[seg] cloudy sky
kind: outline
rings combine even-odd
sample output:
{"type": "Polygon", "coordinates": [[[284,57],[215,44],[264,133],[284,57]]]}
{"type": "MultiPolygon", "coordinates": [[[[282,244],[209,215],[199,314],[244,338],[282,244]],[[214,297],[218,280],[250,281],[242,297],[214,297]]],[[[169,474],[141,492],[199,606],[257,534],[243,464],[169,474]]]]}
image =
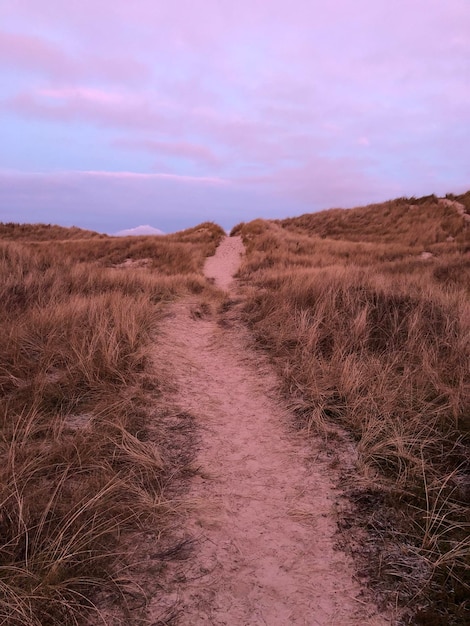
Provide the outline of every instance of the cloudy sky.
{"type": "Polygon", "coordinates": [[[109,233],[146,223],[168,232],[211,219],[228,228],[240,221],[261,217],[280,217],[332,207],[349,207],[400,196],[464,191],[470,189],[470,0],[132,0],[0,0],[0,221],[47,222],[81,226],[109,233]]]}

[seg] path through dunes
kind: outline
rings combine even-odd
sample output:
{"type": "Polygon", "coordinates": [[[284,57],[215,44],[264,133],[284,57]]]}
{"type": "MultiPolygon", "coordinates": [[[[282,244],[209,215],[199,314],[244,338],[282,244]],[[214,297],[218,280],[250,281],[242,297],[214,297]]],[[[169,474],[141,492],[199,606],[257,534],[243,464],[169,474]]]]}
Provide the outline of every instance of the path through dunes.
{"type": "MultiPolygon", "coordinates": [[[[335,534],[334,504],[337,497],[326,466],[311,442],[306,443],[288,426],[291,419],[276,396],[276,379],[264,356],[250,348],[248,334],[233,311],[222,325],[216,312],[208,313],[194,298],[176,302],[165,322],[158,349],[176,383],[172,402],[194,417],[199,433],[198,455],[193,466],[198,470],[191,480],[184,534],[196,541],[188,561],[170,564],[162,594],[151,602],[153,617],[160,615],[163,607],[177,601],[180,612],[177,623],[186,626],[202,624],[226,625],[313,626],[379,625],[388,623],[361,596],[361,589],[352,574],[352,564],[344,553],[334,550],[335,534]]],[[[239,261],[243,247],[240,238],[226,238],[206,267],[206,272],[223,288],[228,288],[239,261]]]]}

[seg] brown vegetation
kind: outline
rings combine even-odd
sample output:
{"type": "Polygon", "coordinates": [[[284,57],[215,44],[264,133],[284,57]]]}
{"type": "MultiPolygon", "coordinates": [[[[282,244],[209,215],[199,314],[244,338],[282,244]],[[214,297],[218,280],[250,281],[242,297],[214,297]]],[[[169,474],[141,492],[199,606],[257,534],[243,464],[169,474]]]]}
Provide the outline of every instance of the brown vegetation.
{"type": "Polygon", "coordinates": [[[159,389],[165,383],[152,370],[148,352],[154,345],[164,301],[183,293],[199,293],[208,288],[201,272],[204,257],[212,253],[224,231],[211,223],[167,237],[114,239],[96,238],[62,241],[68,237],[61,231],[59,242],[35,243],[0,241],[0,328],[0,443],[2,458],[0,485],[0,535],[0,622],[14,626],[80,622],[85,607],[92,609],[93,588],[117,579],[113,565],[121,552],[120,539],[128,530],[152,524],[157,536],[165,525],[170,504],[166,501],[166,488],[175,470],[165,446],[161,416],[163,409],[158,405],[159,389]],[[110,265],[126,258],[149,258],[149,267],[120,269],[110,265]]]}
{"type": "Polygon", "coordinates": [[[0,223],[0,240],[47,241],[99,238],[104,239],[108,236],[93,231],[81,229],[77,227],[68,228],[49,224],[23,224],[9,222],[11,223],[0,223]]]}
{"type": "MultiPolygon", "coordinates": [[[[376,593],[408,606],[414,623],[434,626],[465,623],[469,608],[470,400],[470,312],[468,302],[470,279],[470,195],[414,198],[345,211],[336,210],[270,222],[259,220],[237,226],[233,232],[242,235],[248,252],[240,274],[245,290],[244,316],[260,345],[268,350],[282,375],[283,389],[305,433],[316,431],[339,448],[348,436],[358,452],[355,466],[343,472],[354,509],[341,522],[351,533],[361,520],[370,537],[356,551],[358,566],[373,575],[376,593]]],[[[166,382],[149,361],[150,347],[158,346],[158,325],[166,302],[183,293],[211,291],[201,272],[205,257],[213,253],[224,232],[216,225],[207,223],[174,235],[118,238],[48,226],[0,225],[0,391],[1,501],[0,526],[0,621],[16,626],[80,622],[87,608],[93,610],[94,589],[109,583],[122,590],[126,576],[116,573],[124,536],[133,529],[153,525],[157,536],[165,526],[171,506],[166,491],[177,470],[165,429],[159,391],[166,382]]]]}
{"type": "Polygon", "coordinates": [[[335,209],[277,221],[282,227],[294,232],[307,233],[329,238],[350,241],[381,243],[397,243],[410,246],[427,246],[453,240],[458,244],[470,246],[470,235],[467,229],[462,228],[462,216],[453,202],[466,206],[468,193],[461,196],[440,200],[433,195],[422,198],[402,198],[377,205],[371,205],[348,210],[335,209]]]}
{"type": "Polygon", "coordinates": [[[453,206],[430,197],[423,199],[401,200],[350,211],[330,211],[274,222],[259,220],[237,226],[233,232],[243,236],[249,254],[240,272],[248,298],[243,312],[259,343],[270,352],[283,377],[284,391],[306,432],[314,430],[329,439],[339,437],[337,425],[347,429],[356,443],[358,460],[348,479],[351,499],[355,502],[354,514],[343,523],[349,528],[360,517],[373,537],[361,551],[370,572],[375,568],[376,589],[410,607],[415,624],[462,624],[468,616],[470,583],[470,543],[468,509],[470,502],[470,311],[468,299],[470,280],[470,224],[453,206]]]}

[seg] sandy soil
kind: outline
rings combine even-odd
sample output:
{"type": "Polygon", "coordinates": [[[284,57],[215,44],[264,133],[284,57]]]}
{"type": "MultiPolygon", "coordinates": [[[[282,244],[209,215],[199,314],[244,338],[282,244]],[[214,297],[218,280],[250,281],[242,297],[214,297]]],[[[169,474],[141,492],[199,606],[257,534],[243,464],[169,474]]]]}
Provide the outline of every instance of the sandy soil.
{"type": "Polygon", "coordinates": [[[227,290],[232,283],[233,278],[239,267],[244,249],[241,237],[226,237],[218,247],[214,256],[207,258],[204,269],[204,273],[207,278],[214,280],[215,284],[223,290],[227,290]]]}
{"type": "MultiPolygon", "coordinates": [[[[160,355],[164,354],[178,390],[171,400],[195,418],[200,438],[195,470],[186,502],[187,513],[181,534],[196,541],[187,561],[169,563],[162,592],[151,601],[150,612],[155,619],[176,602],[180,610],[178,625],[189,626],[202,624],[223,625],[314,626],[380,625],[390,623],[362,598],[360,584],[354,580],[352,563],[344,553],[335,549],[335,503],[339,496],[330,477],[331,472],[312,442],[307,443],[290,428],[291,419],[276,394],[276,378],[264,356],[251,348],[247,332],[233,315],[230,323],[219,324],[216,313],[198,315],[198,302],[187,300],[176,304],[165,322],[159,348],[160,355]]],[[[228,289],[239,263],[243,246],[239,238],[226,238],[206,267],[206,272],[222,289],[228,289]]]]}

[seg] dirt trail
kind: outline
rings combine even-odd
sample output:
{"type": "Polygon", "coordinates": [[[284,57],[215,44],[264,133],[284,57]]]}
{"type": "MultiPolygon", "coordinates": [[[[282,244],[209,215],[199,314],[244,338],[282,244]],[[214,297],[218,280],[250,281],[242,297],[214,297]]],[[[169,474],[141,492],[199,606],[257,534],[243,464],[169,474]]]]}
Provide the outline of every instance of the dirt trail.
{"type": "MultiPolygon", "coordinates": [[[[380,625],[388,623],[361,596],[360,586],[353,578],[351,562],[345,554],[334,549],[336,527],[334,509],[338,495],[328,476],[329,469],[311,443],[306,443],[288,427],[290,419],[276,395],[276,379],[264,356],[250,348],[246,331],[234,315],[230,324],[219,324],[216,316],[203,314],[196,301],[186,300],[175,305],[171,316],[165,322],[159,350],[167,358],[178,389],[173,399],[182,410],[194,415],[200,435],[199,449],[187,504],[189,509],[183,534],[197,540],[188,561],[170,564],[162,596],[155,598],[152,608],[154,617],[160,615],[163,607],[177,601],[181,611],[178,624],[189,626],[201,624],[223,625],[314,626],[380,625]]],[[[243,247],[239,238],[227,238],[222,243],[215,257],[207,262],[207,272],[224,290],[229,286],[238,265],[243,247]]]]}
{"type": "Polygon", "coordinates": [[[227,237],[217,249],[215,255],[207,258],[204,269],[206,277],[214,280],[216,285],[224,290],[228,289],[232,282],[233,278],[239,267],[244,249],[241,237],[227,237]]]}

